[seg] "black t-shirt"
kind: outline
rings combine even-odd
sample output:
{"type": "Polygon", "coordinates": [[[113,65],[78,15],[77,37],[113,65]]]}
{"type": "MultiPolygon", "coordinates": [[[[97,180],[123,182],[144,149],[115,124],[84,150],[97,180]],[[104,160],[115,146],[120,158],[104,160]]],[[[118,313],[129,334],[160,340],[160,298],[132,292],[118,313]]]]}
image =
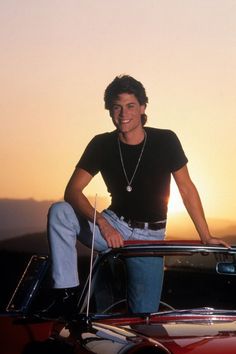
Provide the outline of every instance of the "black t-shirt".
{"type": "MultiPolygon", "coordinates": [[[[122,166],[119,152],[117,131],[101,134],[96,136],[90,141],[76,167],[81,168],[87,171],[93,176],[99,172],[101,173],[108,190],[111,196],[111,204],[109,208],[115,212],[118,216],[124,216],[133,220],[142,221],[156,221],[166,219],[168,202],[170,191],[170,183],[171,173],[183,167],[188,161],[185,155],[179,140],[175,133],[169,130],[151,128],[145,127],[147,138],[143,153],[137,170],[132,182],[132,191],[128,193],[126,189],[127,183],[122,166]]],[[[130,145],[120,142],[125,169],[129,180],[131,179],[143,146],[143,142],[137,145],[130,145]]]]}

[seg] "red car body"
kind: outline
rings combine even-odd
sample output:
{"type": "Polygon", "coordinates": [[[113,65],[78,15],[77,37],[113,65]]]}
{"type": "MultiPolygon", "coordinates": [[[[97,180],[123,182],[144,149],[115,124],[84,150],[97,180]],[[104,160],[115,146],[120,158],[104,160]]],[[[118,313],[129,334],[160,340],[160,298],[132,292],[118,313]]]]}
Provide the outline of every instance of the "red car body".
{"type": "MultiPolygon", "coordinates": [[[[92,289],[89,314],[86,313],[87,300],[86,300],[88,284],[85,284],[84,290],[81,294],[78,305],[78,311],[72,319],[48,320],[35,316],[33,302],[28,303],[28,308],[20,312],[21,305],[14,309],[12,305],[17,304],[22,286],[28,282],[27,273],[31,274],[29,267],[9,304],[7,312],[0,317],[0,352],[4,354],[49,354],[57,353],[70,354],[88,353],[107,354],[126,353],[192,354],[236,354],[236,305],[234,299],[236,299],[236,248],[227,249],[223,247],[213,246],[204,246],[197,242],[138,242],[130,242],[122,249],[108,251],[98,256],[94,263],[92,279],[92,289]],[[124,283],[122,261],[125,257],[136,256],[150,256],[165,256],[165,277],[162,300],[162,305],[158,313],[130,314],[126,312],[125,300],[117,295],[118,284],[117,275],[121,276],[122,292],[124,283]],[[103,291],[108,283],[112,296],[116,295],[116,300],[111,307],[108,299],[108,306],[101,312],[96,312],[96,299],[102,277],[96,282],[98,271],[106,274],[102,286],[103,291]],[[115,266],[116,284],[112,284],[112,277],[106,273],[109,262],[114,259],[117,263],[115,266]]],[[[34,290],[34,297],[39,296],[39,291],[34,290]]],[[[35,283],[35,278],[31,281],[35,283]]]]}

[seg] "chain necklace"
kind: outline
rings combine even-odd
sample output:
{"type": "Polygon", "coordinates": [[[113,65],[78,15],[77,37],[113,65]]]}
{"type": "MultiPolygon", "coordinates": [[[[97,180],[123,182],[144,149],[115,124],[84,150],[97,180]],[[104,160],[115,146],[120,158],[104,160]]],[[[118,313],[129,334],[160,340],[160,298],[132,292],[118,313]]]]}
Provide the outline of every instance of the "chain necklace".
{"type": "Polygon", "coordinates": [[[127,192],[131,192],[132,191],[132,187],[131,185],[138,168],[141,159],[143,154],[144,149],[146,144],[147,136],[146,132],[144,130],[144,140],[143,144],[138,160],[132,176],[130,180],[128,178],[124,164],[121,148],[119,136],[118,139],[118,143],[120,159],[124,175],[127,182],[126,190],[127,192]]]}

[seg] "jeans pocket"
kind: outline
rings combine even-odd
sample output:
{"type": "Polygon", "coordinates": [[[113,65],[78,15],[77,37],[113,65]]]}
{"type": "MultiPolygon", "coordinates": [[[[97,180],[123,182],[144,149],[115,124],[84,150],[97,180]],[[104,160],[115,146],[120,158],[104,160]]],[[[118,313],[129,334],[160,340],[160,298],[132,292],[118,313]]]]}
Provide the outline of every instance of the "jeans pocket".
{"type": "Polygon", "coordinates": [[[148,235],[149,239],[154,240],[164,240],[165,236],[166,229],[164,227],[163,229],[157,230],[146,230],[148,231],[148,235]]]}
{"type": "Polygon", "coordinates": [[[132,235],[132,239],[137,240],[147,240],[145,241],[154,240],[163,240],[165,237],[165,229],[156,230],[144,229],[134,229],[132,235]]]}

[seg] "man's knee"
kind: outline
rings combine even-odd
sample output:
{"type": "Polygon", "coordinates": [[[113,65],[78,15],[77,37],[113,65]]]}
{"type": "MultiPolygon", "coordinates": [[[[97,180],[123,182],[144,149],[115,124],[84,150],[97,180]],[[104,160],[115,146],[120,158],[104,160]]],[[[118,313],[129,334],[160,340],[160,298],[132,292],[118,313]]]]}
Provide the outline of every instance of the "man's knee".
{"type": "Polygon", "coordinates": [[[72,213],[74,213],[74,211],[72,207],[69,203],[62,201],[58,202],[57,202],[51,205],[48,212],[48,217],[49,221],[52,220],[56,219],[60,219],[64,218],[72,213]]]}

